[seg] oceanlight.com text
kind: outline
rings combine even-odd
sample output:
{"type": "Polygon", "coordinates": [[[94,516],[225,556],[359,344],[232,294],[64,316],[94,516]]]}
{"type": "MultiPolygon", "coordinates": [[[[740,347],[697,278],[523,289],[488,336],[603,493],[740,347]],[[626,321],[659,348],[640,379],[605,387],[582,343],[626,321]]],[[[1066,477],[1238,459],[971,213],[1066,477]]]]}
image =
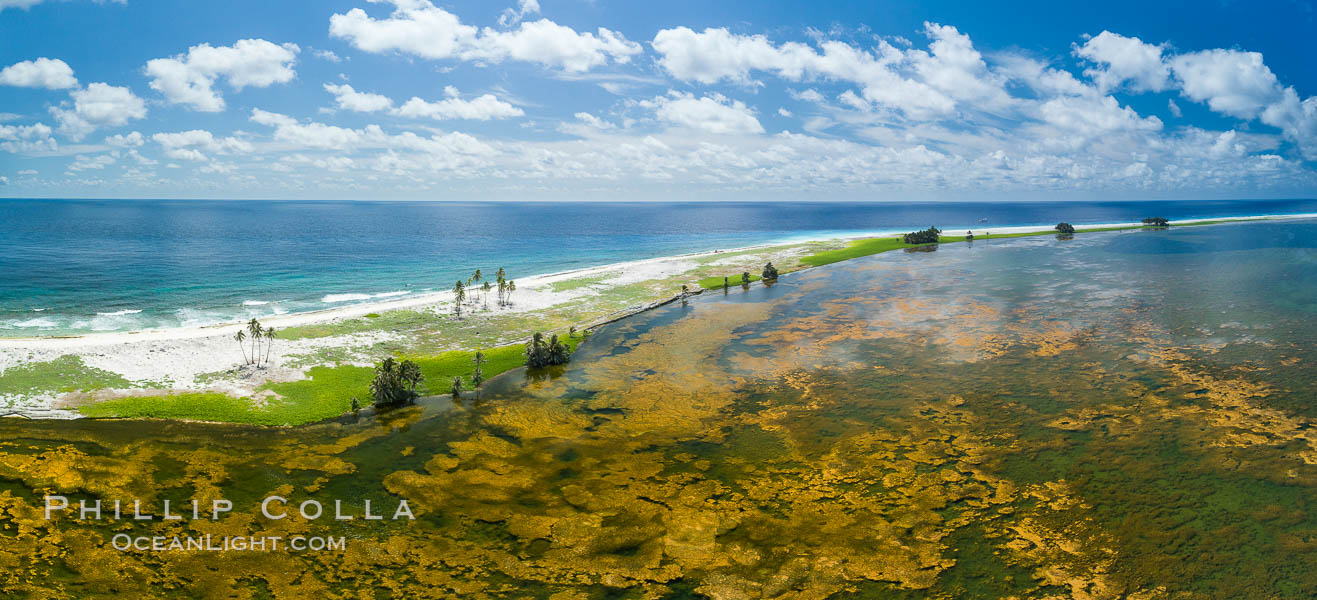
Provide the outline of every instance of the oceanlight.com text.
{"type": "Polygon", "coordinates": [[[343,551],[346,546],[346,538],[329,536],[212,536],[208,534],[203,536],[132,536],[128,534],[117,534],[111,538],[111,544],[114,549],[121,551],[152,552],[187,551],[247,551],[266,552],[289,551],[297,552],[306,551],[343,551]]]}

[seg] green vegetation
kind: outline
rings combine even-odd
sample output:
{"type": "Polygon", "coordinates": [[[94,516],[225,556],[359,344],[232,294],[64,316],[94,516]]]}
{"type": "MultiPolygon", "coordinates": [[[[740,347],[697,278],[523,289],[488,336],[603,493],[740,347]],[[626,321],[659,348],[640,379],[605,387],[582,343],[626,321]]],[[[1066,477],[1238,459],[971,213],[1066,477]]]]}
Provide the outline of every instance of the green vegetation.
{"type": "Polygon", "coordinates": [[[79,407],[80,414],[89,417],[180,419],[276,426],[293,425],[317,421],[338,416],[350,410],[353,398],[370,396],[369,388],[373,373],[372,368],[348,365],[312,367],[306,380],[267,384],[258,389],[258,398],[237,397],[215,392],[193,392],[159,395],[124,397],[79,407]]]}
{"type": "Polygon", "coordinates": [[[471,379],[471,385],[478,391],[482,385],[484,380],[483,365],[486,359],[484,353],[480,351],[476,351],[472,360],[474,367],[471,379]]]}
{"type": "MultiPolygon", "coordinates": [[[[262,401],[246,397],[240,398],[214,392],[202,392],[118,398],[78,408],[86,417],[180,419],[276,426],[298,425],[336,417],[353,410],[353,399],[371,397],[370,386],[376,370],[369,367],[341,365],[312,367],[306,380],[266,384],[258,390],[276,393],[262,401]]],[[[417,365],[424,381],[446,382],[460,376],[473,390],[476,365],[474,351],[450,351],[435,355],[398,357],[417,365]]],[[[514,343],[484,351],[480,366],[482,383],[491,377],[525,365],[524,345],[514,343]]],[[[581,340],[566,339],[558,341],[570,353],[581,340]]],[[[102,387],[132,387],[132,382],[125,383],[102,387]]],[[[91,389],[80,384],[72,389],[91,389]]],[[[7,371],[3,383],[9,384],[7,371]]],[[[424,387],[417,386],[418,392],[425,392],[424,387]]],[[[48,381],[43,374],[39,380],[48,381]]]]}
{"type": "MultiPolygon", "coordinates": [[[[742,285],[742,276],[732,276],[734,277],[716,276],[701,278],[697,283],[701,288],[708,289],[720,289],[724,287],[724,279],[732,286],[742,285]]],[[[762,277],[755,275],[750,275],[746,283],[760,281],[762,277]]]]}
{"type": "Polygon", "coordinates": [[[560,340],[557,334],[553,334],[546,343],[542,333],[536,332],[531,341],[525,345],[526,365],[531,368],[537,368],[546,366],[563,365],[570,361],[572,348],[560,340]]]}
{"type": "Polygon", "coordinates": [[[919,244],[936,243],[939,241],[939,236],[941,230],[931,226],[925,230],[907,233],[902,236],[902,241],[906,244],[915,245],[919,244]]]}
{"type": "Polygon", "coordinates": [[[391,357],[381,362],[375,369],[374,376],[370,384],[370,392],[376,406],[397,406],[408,403],[415,399],[418,395],[416,388],[424,378],[419,367],[412,361],[408,360],[398,361],[391,357]]]}
{"type": "Polygon", "coordinates": [[[770,260],[763,268],[761,278],[766,281],[769,282],[775,281],[779,275],[777,268],[776,269],[770,260]]]}
{"type": "Polygon", "coordinates": [[[285,425],[294,423],[282,420],[282,413],[273,411],[256,411],[250,398],[237,398],[216,392],[197,392],[154,396],[145,396],[121,398],[80,407],[81,415],[89,417],[154,418],[246,423],[262,425],[285,425]]]}
{"type": "Polygon", "coordinates": [[[1148,217],[1141,220],[1144,225],[1156,227],[1168,227],[1170,222],[1166,219],[1161,217],[1148,217]]]}
{"type": "Polygon", "coordinates": [[[76,391],[90,391],[102,389],[121,389],[141,386],[115,373],[87,366],[80,357],[73,355],[65,355],[50,361],[14,366],[0,373],[0,395],[30,395],[42,393],[60,393],[76,391]]]}
{"type": "Polygon", "coordinates": [[[876,254],[910,246],[895,238],[870,238],[851,242],[844,248],[820,252],[800,258],[800,262],[808,266],[821,266],[860,257],[876,254]]]}
{"type": "Polygon", "coordinates": [[[1061,222],[1055,226],[1055,230],[1061,234],[1074,234],[1076,231],[1073,225],[1067,222],[1061,222]]]}
{"type": "MultiPolygon", "coordinates": [[[[476,369],[476,353],[481,355],[480,368],[483,381],[502,373],[525,365],[524,344],[512,344],[498,347],[484,351],[452,351],[430,356],[405,356],[418,365],[427,381],[450,381],[453,377],[460,376],[466,381],[473,381],[476,369]]],[[[575,349],[576,342],[570,339],[564,341],[570,351],[575,349]]],[[[473,385],[466,389],[475,389],[473,385]]]]}

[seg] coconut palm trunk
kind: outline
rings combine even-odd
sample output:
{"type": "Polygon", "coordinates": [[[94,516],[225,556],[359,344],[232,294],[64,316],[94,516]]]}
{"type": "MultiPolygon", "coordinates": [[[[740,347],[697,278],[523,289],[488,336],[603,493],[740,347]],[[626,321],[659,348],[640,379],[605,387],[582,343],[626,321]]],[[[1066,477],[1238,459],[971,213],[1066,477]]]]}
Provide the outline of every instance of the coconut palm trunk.
{"type": "Polygon", "coordinates": [[[240,330],[235,334],[234,338],[238,343],[244,359],[244,365],[249,363],[246,350],[245,341],[246,335],[244,331],[240,330]]]}
{"type": "Polygon", "coordinates": [[[269,327],[264,330],[266,345],[264,363],[267,367],[270,358],[275,332],[274,328],[269,327]]]}

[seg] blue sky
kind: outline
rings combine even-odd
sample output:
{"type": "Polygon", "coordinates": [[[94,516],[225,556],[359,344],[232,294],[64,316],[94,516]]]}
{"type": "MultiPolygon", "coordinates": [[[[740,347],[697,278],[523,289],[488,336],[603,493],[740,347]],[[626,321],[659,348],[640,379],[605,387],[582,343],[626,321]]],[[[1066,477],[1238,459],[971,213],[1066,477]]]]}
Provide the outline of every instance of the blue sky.
{"type": "Polygon", "coordinates": [[[145,0],[0,0],[0,197],[275,198],[489,200],[633,199],[908,200],[1279,198],[1317,196],[1317,31],[1311,2],[1052,3],[888,2],[622,2],[571,0],[433,3],[427,0],[291,2],[149,2],[145,0]]]}

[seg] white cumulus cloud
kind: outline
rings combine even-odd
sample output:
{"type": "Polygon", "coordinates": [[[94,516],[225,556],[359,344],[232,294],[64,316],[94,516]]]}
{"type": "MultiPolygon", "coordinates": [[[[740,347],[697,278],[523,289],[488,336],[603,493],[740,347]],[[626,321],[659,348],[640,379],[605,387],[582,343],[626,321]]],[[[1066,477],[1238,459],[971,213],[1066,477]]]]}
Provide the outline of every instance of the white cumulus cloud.
{"type": "Polygon", "coordinates": [[[117,161],[116,157],[109,154],[94,155],[96,156],[79,155],[75,159],[68,167],[68,171],[74,172],[86,170],[101,170],[113,164],[117,161]]]}
{"type": "Polygon", "coordinates": [[[672,91],[666,96],[661,96],[649,101],[639,102],[640,106],[654,109],[656,117],[671,124],[720,135],[727,134],[754,134],[763,133],[764,129],[752,110],[739,100],[731,100],[719,94],[697,98],[692,94],[672,91]]]}
{"type": "Polygon", "coordinates": [[[392,100],[385,96],[377,94],[358,92],[351,86],[347,84],[338,85],[332,84],[325,84],[324,89],[335,96],[336,105],[341,109],[359,112],[378,112],[392,108],[392,100]]]}
{"type": "Polygon", "coordinates": [[[146,63],[145,72],[151,79],[150,86],[164,95],[170,102],[188,105],[195,110],[206,112],[217,112],[224,109],[225,101],[213,87],[221,76],[235,91],[248,87],[264,87],[290,81],[296,76],[293,66],[300,48],[296,44],[288,43],[280,45],[261,39],[244,39],[231,46],[213,47],[206,43],[190,47],[187,53],[168,58],[154,59],[146,63]]]}
{"type": "Polygon", "coordinates": [[[859,87],[859,97],[877,107],[900,111],[909,117],[921,119],[952,115],[958,100],[996,107],[1010,99],[1003,89],[1005,79],[989,71],[979,52],[973,48],[969,38],[953,27],[926,22],[924,32],[932,41],[927,51],[919,49],[901,50],[880,39],[873,51],[835,40],[820,41],[817,48],[798,42],[773,43],[764,36],[731,34],[726,28],[709,28],[699,33],[685,27],[660,30],[651,43],[661,56],[659,63],[664,70],[679,79],[709,84],[723,80],[751,84],[754,71],[770,73],[791,81],[822,79],[853,83],[859,87]]]}
{"type": "Polygon", "coordinates": [[[499,19],[499,25],[507,27],[517,24],[529,15],[535,14],[539,14],[541,9],[538,0],[519,0],[517,9],[508,8],[504,10],[499,19]]]}
{"type": "Polygon", "coordinates": [[[0,150],[12,153],[29,153],[53,151],[59,146],[51,136],[53,130],[47,125],[40,123],[29,125],[12,126],[8,125],[0,125],[0,150]]]}
{"type": "Polygon", "coordinates": [[[1168,86],[1170,70],[1163,60],[1163,46],[1148,44],[1135,37],[1127,37],[1104,30],[1099,34],[1088,39],[1082,46],[1076,45],[1074,51],[1076,55],[1098,65],[1084,71],[1085,75],[1093,79],[1101,90],[1108,91],[1127,83],[1132,90],[1160,92],[1168,86]]]}
{"type": "Polygon", "coordinates": [[[128,134],[118,134],[111,136],[105,137],[105,143],[111,146],[126,148],[135,148],[144,145],[145,141],[145,137],[138,131],[134,131],[128,134]]]}
{"type": "Polygon", "coordinates": [[[206,152],[223,154],[252,152],[253,147],[249,142],[233,137],[218,138],[209,131],[203,130],[191,130],[187,131],[159,133],[152,135],[152,140],[161,145],[166,156],[180,160],[203,161],[208,159],[206,152]]]}
{"type": "Polygon", "coordinates": [[[1176,56],[1170,61],[1180,85],[1180,91],[1185,97],[1198,102],[1205,102],[1212,110],[1243,119],[1256,118],[1266,106],[1280,99],[1281,93],[1276,76],[1264,63],[1261,53],[1219,49],[1212,49],[1176,56]]]}
{"type": "Polygon", "coordinates": [[[78,142],[98,127],[113,126],[121,126],[132,120],[145,118],[147,111],[146,104],[127,87],[113,86],[106,83],[90,83],[86,88],[71,92],[72,106],[67,102],[50,109],[58,124],[59,132],[78,142]]]}
{"type": "Polygon", "coordinates": [[[490,94],[485,94],[469,100],[460,99],[458,90],[450,86],[445,89],[446,99],[432,102],[428,102],[418,97],[413,97],[393,112],[400,116],[445,120],[449,119],[484,120],[518,117],[525,115],[523,110],[490,94]]]}
{"type": "Polygon", "coordinates": [[[546,19],[520,23],[516,29],[504,31],[465,24],[455,15],[434,5],[430,0],[386,0],[395,6],[388,18],[376,19],[360,8],[353,8],[346,13],[331,15],[330,34],[348,41],[360,50],[375,53],[395,51],[430,59],[455,59],[488,63],[497,63],[508,60],[536,63],[570,72],[582,72],[611,62],[620,64],[629,62],[631,57],[642,52],[640,45],[611,30],[600,27],[595,33],[581,32],[546,19]]]}
{"type": "Polygon", "coordinates": [[[431,102],[414,96],[395,110],[393,100],[383,95],[356,91],[349,85],[325,84],[324,89],[334,95],[338,108],[359,112],[387,112],[393,115],[412,118],[483,120],[507,118],[524,116],[523,110],[490,94],[485,94],[469,100],[462,99],[458,90],[450,85],[445,88],[445,99],[431,102]]]}
{"type": "Polygon", "coordinates": [[[9,66],[0,71],[0,85],[53,89],[64,89],[76,87],[78,83],[70,66],[62,60],[42,57],[31,61],[23,61],[9,66]]]}

